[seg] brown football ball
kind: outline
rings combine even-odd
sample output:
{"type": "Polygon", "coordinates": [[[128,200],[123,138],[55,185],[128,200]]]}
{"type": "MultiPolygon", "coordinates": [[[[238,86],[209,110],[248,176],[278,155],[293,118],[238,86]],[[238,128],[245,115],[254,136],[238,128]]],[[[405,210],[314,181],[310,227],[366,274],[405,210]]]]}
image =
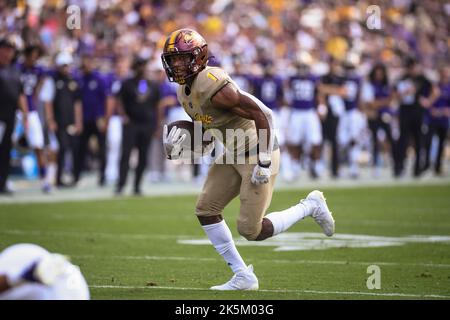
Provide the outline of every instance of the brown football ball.
{"type": "MultiPolygon", "coordinates": [[[[183,143],[183,149],[192,151],[195,150],[197,151],[200,150],[200,143],[199,146],[195,145],[196,142],[194,138],[194,123],[190,121],[182,120],[178,121],[176,121],[169,124],[168,125],[168,132],[170,132],[173,127],[176,126],[176,127],[181,129],[181,135],[186,134],[187,136],[183,143]]],[[[203,129],[202,127],[201,133],[201,137],[196,139],[202,142],[203,146],[205,146],[209,144],[209,142],[204,142],[202,141],[203,133],[203,129]]]]}

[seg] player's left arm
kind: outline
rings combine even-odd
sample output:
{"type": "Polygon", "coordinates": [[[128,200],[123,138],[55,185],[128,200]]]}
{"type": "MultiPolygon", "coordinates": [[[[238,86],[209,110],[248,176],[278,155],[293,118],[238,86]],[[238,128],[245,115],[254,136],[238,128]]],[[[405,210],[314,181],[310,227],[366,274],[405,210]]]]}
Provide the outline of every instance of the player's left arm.
{"type": "Polygon", "coordinates": [[[34,275],[38,262],[34,262],[29,266],[22,271],[16,274],[12,273],[0,274],[0,293],[5,292],[10,289],[18,286],[26,282],[40,282],[38,278],[34,275]]]}
{"type": "Polygon", "coordinates": [[[29,109],[28,102],[25,95],[22,92],[19,97],[18,104],[19,108],[22,113],[23,118],[22,119],[23,126],[25,131],[29,130],[28,129],[28,115],[29,109]]]}
{"type": "Polygon", "coordinates": [[[82,133],[83,129],[83,113],[82,104],[81,100],[77,100],[74,105],[74,116],[75,120],[76,134],[79,135],[82,133]]]}
{"type": "Polygon", "coordinates": [[[260,145],[259,160],[263,163],[270,163],[270,156],[273,150],[274,138],[274,128],[272,111],[259,100],[251,94],[238,90],[233,84],[228,83],[211,98],[211,101],[215,107],[228,110],[233,113],[241,117],[254,121],[257,131],[258,137],[258,141],[266,144],[264,145],[260,145]],[[259,137],[264,132],[268,133],[266,137],[259,137]]]}
{"type": "Polygon", "coordinates": [[[0,275],[0,293],[21,285],[25,283],[36,283],[48,286],[52,286],[62,275],[66,274],[68,259],[67,257],[59,254],[52,254],[32,262],[18,273],[14,272],[0,275]]]}

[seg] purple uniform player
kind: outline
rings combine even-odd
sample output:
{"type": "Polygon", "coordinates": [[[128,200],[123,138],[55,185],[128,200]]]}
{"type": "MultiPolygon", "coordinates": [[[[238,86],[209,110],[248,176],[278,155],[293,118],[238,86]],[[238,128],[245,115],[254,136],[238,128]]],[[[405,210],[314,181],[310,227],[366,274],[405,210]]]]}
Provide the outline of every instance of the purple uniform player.
{"type": "Polygon", "coordinates": [[[75,181],[78,181],[83,170],[85,156],[86,156],[89,138],[94,134],[97,138],[99,147],[98,154],[100,165],[98,185],[103,186],[105,182],[106,154],[106,147],[105,134],[106,130],[105,111],[106,100],[108,91],[106,80],[94,69],[93,57],[86,55],[82,57],[82,70],[81,74],[78,78],[78,82],[80,89],[83,112],[83,132],[80,141],[79,159],[78,161],[79,165],[76,170],[75,181]]]}
{"type": "Polygon", "coordinates": [[[361,87],[361,78],[355,74],[355,66],[349,64],[346,68],[346,74],[344,78],[344,86],[346,90],[346,93],[343,98],[345,106],[345,111],[339,120],[338,129],[338,142],[343,148],[348,147],[349,152],[350,174],[351,178],[357,178],[359,175],[359,168],[358,161],[361,148],[360,144],[362,136],[367,125],[365,117],[359,109],[359,102],[361,87]]]}
{"type": "Polygon", "coordinates": [[[310,110],[316,108],[316,91],[319,79],[310,74],[305,76],[294,76],[288,79],[288,84],[290,89],[292,102],[291,105],[292,108],[298,110],[310,110]]]}
{"type": "Polygon", "coordinates": [[[252,93],[254,89],[253,88],[253,84],[255,80],[251,75],[239,73],[237,73],[232,75],[234,81],[239,87],[242,90],[249,93],[252,93]]]}
{"type": "Polygon", "coordinates": [[[392,87],[389,85],[386,67],[382,64],[376,64],[371,71],[369,75],[369,81],[370,95],[369,99],[365,99],[371,104],[371,108],[375,111],[374,117],[368,121],[372,135],[373,157],[373,164],[375,168],[375,175],[378,177],[380,164],[379,149],[380,151],[378,134],[381,129],[386,135],[386,139],[389,143],[391,147],[391,154],[394,162],[396,158],[396,149],[395,142],[393,138],[391,125],[394,114],[394,112],[390,105],[393,92],[392,87]]]}
{"type": "Polygon", "coordinates": [[[347,92],[346,96],[344,98],[345,107],[346,111],[348,111],[353,110],[358,108],[359,98],[359,94],[361,86],[361,79],[356,76],[352,76],[345,79],[344,84],[346,88],[347,92]]]}
{"type": "Polygon", "coordinates": [[[262,77],[254,79],[253,84],[255,96],[258,98],[267,106],[272,110],[277,110],[280,108],[283,95],[282,81],[278,76],[272,75],[267,74],[262,77]]]}
{"type": "Polygon", "coordinates": [[[106,97],[109,89],[105,80],[100,73],[94,71],[92,72],[83,74],[78,80],[81,92],[83,108],[83,120],[85,124],[90,123],[94,123],[100,118],[105,116],[105,109],[106,97]]]}
{"type": "Polygon", "coordinates": [[[43,68],[37,65],[37,61],[42,53],[42,50],[37,46],[32,45],[25,48],[25,58],[23,64],[20,65],[21,76],[21,80],[29,111],[28,116],[28,129],[26,132],[27,140],[29,145],[35,152],[38,160],[39,174],[42,184],[42,189],[44,193],[48,193],[51,189],[49,181],[50,178],[47,174],[47,160],[43,151],[44,147],[44,134],[38,111],[37,100],[37,95],[42,85],[45,74],[43,68]]]}
{"type": "Polygon", "coordinates": [[[322,142],[322,129],[316,106],[317,90],[319,83],[319,79],[310,73],[307,65],[301,64],[297,66],[297,74],[289,78],[287,82],[291,110],[288,122],[289,133],[286,137],[287,144],[290,156],[296,162],[292,164],[292,170],[290,162],[285,161],[288,168],[287,175],[287,181],[291,176],[292,171],[293,178],[298,174],[296,164],[300,159],[302,153],[308,154],[311,160],[310,165],[310,171],[311,177],[318,178],[317,161],[320,157],[320,146],[322,142]]]}
{"type": "Polygon", "coordinates": [[[19,66],[21,73],[21,80],[23,87],[24,93],[27,99],[29,111],[33,111],[37,110],[36,95],[38,87],[41,83],[42,80],[46,74],[46,73],[43,67],[36,65],[32,65],[28,66],[22,62],[19,66]]]}
{"type": "MultiPolygon", "coordinates": [[[[430,110],[430,127],[429,140],[427,145],[430,146],[433,136],[437,136],[438,140],[438,145],[436,157],[434,161],[434,171],[436,175],[442,175],[442,160],[445,143],[449,127],[450,117],[450,71],[448,68],[440,70],[440,78],[439,89],[440,93],[438,97],[431,107],[430,110]]],[[[425,170],[430,164],[430,150],[427,150],[426,165],[425,170]]]]}

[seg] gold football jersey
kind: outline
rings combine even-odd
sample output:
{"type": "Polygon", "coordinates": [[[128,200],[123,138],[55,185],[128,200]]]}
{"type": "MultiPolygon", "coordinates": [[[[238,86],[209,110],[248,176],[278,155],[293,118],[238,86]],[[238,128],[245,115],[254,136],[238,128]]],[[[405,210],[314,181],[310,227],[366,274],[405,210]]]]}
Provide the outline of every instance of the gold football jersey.
{"type": "Polygon", "coordinates": [[[256,150],[256,146],[258,141],[256,129],[254,121],[246,119],[234,114],[227,110],[221,109],[213,106],[211,99],[216,93],[226,85],[230,83],[239,89],[238,85],[233,81],[225,71],[220,68],[214,67],[207,67],[199,73],[192,84],[190,94],[186,95],[186,85],[180,85],[177,91],[177,96],[179,101],[188,115],[195,121],[201,121],[204,129],[218,129],[216,130],[211,130],[212,135],[223,143],[227,153],[232,151],[235,156],[251,150],[256,150]]]}

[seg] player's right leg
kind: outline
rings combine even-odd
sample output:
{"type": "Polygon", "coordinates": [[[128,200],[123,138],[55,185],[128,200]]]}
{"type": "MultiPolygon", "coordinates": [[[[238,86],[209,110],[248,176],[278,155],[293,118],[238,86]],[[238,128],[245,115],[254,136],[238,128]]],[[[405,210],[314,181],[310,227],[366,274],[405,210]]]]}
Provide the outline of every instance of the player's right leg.
{"type": "Polygon", "coordinates": [[[315,189],[314,191],[310,192],[306,198],[301,200],[299,203],[283,211],[273,212],[263,217],[271,222],[273,230],[272,236],[282,233],[301,220],[307,217],[312,217],[321,228],[324,234],[331,237],[334,233],[335,227],[335,222],[331,212],[328,207],[323,193],[315,189]]]}
{"type": "Polygon", "coordinates": [[[34,151],[36,155],[39,170],[39,174],[42,184],[42,192],[47,193],[51,191],[51,187],[47,180],[47,161],[44,150],[44,133],[39,116],[37,111],[31,111],[28,115],[28,123],[27,138],[29,145],[34,151]]]}
{"type": "Polygon", "coordinates": [[[234,274],[231,280],[222,285],[211,287],[214,290],[253,290],[258,289],[258,281],[251,266],[247,266],[238,252],[232,237],[231,231],[225,222],[222,217],[222,212],[225,206],[234,198],[238,195],[241,182],[241,178],[232,165],[222,164],[213,164],[210,169],[197,203],[196,208],[196,214],[206,234],[218,253],[223,257],[227,264],[232,270],[234,274]]]}
{"type": "Polygon", "coordinates": [[[292,110],[288,124],[289,129],[285,137],[288,153],[282,155],[281,171],[283,179],[289,182],[294,181],[298,175],[300,170],[301,145],[302,139],[302,122],[301,124],[302,116],[302,111],[298,110],[292,110]]]}
{"type": "Polygon", "coordinates": [[[302,199],[298,204],[279,212],[274,212],[264,216],[271,201],[276,178],[279,169],[279,151],[274,151],[272,155],[272,175],[269,183],[261,185],[255,185],[251,183],[250,178],[254,167],[250,165],[238,165],[236,166],[242,178],[240,193],[241,206],[238,221],[238,232],[249,241],[260,241],[276,235],[285,231],[302,219],[311,216],[319,225],[327,236],[332,236],[334,232],[334,220],[321,191],[315,190],[309,193],[306,199],[302,199]]]}
{"type": "Polygon", "coordinates": [[[361,146],[361,138],[363,137],[366,126],[366,118],[359,110],[355,109],[350,111],[348,120],[350,140],[349,160],[350,162],[350,177],[355,178],[359,177],[359,165],[358,163],[362,147],[361,146]]]}
{"type": "Polygon", "coordinates": [[[56,135],[47,128],[46,128],[44,132],[44,151],[46,155],[47,161],[47,165],[46,180],[49,185],[53,186],[55,185],[57,169],[58,157],[58,151],[59,147],[56,135]]]}
{"type": "Polygon", "coordinates": [[[122,124],[120,116],[112,116],[109,122],[107,133],[107,165],[105,171],[106,182],[110,183],[117,182],[119,175],[120,155],[122,135],[122,124]]]}
{"type": "Polygon", "coordinates": [[[305,117],[306,121],[302,123],[304,130],[306,130],[304,134],[305,138],[305,144],[310,147],[310,158],[311,162],[310,167],[310,174],[313,179],[318,178],[320,174],[319,163],[321,156],[321,147],[323,139],[322,134],[322,128],[318,114],[315,110],[309,110],[305,112],[305,117]]]}

